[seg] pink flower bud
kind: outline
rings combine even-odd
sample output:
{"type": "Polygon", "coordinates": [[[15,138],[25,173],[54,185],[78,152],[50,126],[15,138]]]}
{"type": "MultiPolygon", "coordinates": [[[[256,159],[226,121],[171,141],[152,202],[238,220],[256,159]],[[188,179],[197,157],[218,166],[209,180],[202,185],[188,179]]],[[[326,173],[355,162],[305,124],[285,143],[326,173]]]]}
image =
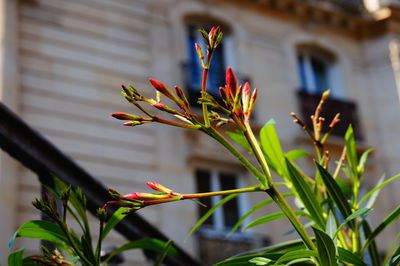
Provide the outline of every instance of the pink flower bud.
{"type": "Polygon", "coordinates": [[[140,200],[144,201],[149,200],[154,200],[165,199],[170,197],[170,195],[166,194],[156,194],[137,192],[132,192],[134,193],[130,193],[123,196],[123,199],[130,200],[140,200]]]}
{"type": "Polygon", "coordinates": [[[197,53],[200,60],[201,61],[205,60],[204,59],[204,55],[200,46],[198,43],[195,43],[195,48],[197,53]]]}
{"type": "Polygon", "coordinates": [[[125,126],[134,126],[143,124],[143,122],[137,121],[130,121],[122,124],[125,126]]]}
{"type": "Polygon", "coordinates": [[[237,81],[237,79],[231,67],[228,67],[226,71],[226,88],[228,96],[229,97],[232,99],[235,98],[236,93],[238,84],[237,81]]]}
{"type": "Polygon", "coordinates": [[[113,117],[120,120],[143,120],[143,118],[142,117],[129,114],[125,113],[113,113],[112,116],[113,117]]]}
{"type": "Polygon", "coordinates": [[[246,113],[247,113],[249,108],[250,102],[250,86],[248,82],[247,82],[243,85],[242,90],[242,100],[243,112],[246,113]]]}
{"type": "Polygon", "coordinates": [[[173,192],[172,190],[165,187],[157,182],[147,182],[146,185],[147,185],[151,188],[157,191],[163,192],[165,193],[169,193],[173,192]]]}

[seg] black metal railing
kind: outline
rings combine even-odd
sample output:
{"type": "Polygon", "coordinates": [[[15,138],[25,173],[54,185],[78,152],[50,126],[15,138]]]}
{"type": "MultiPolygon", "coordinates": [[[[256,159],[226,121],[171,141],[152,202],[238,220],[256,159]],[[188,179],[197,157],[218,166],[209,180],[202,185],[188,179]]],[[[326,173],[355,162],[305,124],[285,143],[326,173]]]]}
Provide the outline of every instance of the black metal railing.
{"type": "MultiPolygon", "coordinates": [[[[326,102],[322,112],[321,116],[325,118],[327,122],[325,124],[325,129],[336,114],[340,112],[340,123],[337,124],[332,132],[332,135],[339,136],[344,136],[349,124],[351,124],[353,128],[357,139],[362,139],[362,137],[356,103],[352,101],[334,98],[330,97],[326,102]]],[[[298,103],[302,118],[308,127],[312,128],[312,123],[310,117],[315,111],[315,109],[319,102],[322,95],[314,94],[307,92],[303,90],[299,90],[297,93],[298,103]]]]}
{"type": "MultiPolygon", "coordinates": [[[[80,187],[87,197],[87,208],[91,213],[95,214],[98,207],[103,205],[107,201],[111,199],[107,190],[104,185],[82,168],[72,159],[47,140],[39,133],[33,129],[22,120],[2,103],[0,101],[0,147],[12,157],[37,174],[42,185],[52,185],[52,175],[56,176],[66,183],[70,184],[74,187],[80,187]]],[[[142,238],[157,238],[165,241],[170,239],[135,212],[129,215],[118,224],[114,229],[129,240],[134,240],[142,238]]],[[[168,265],[201,265],[181,248],[175,245],[181,255],[177,257],[168,256],[164,263],[168,265]]],[[[149,259],[154,258],[154,253],[144,252],[149,259]]]]}

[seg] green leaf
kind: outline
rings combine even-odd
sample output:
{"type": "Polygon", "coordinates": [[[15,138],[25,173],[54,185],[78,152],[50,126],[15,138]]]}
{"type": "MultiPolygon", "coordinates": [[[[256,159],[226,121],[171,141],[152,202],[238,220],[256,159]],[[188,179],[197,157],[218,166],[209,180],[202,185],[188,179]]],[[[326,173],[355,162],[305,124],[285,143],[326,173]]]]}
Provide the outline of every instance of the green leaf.
{"type": "MultiPolygon", "coordinates": [[[[262,217],[255,220],[243,228],[243,230],[253,227],[276,220],[283,218],[287,217],[286,216],[283,212],[276,212],[278,213],[273,213],[262,217]]],[[[305,212],[299,211],[293,211],[298,215],[307,215],[305,212]]]]}
{"type": "Polygon", "coordinates": [[[272,261],[272,260],[267,258],[261,257],[254,257],[256,258],[252,258],[249,262],[256,265],[267,265],[271,263],[272,261]]]}
{"type": "MultiPolygon", "coordinates": [[[[230,232],[229,232],[228,236],[234,233],[248,217],[263,207],[268,205],[275,201],[272,200],[274,199],[269,199],[271,198],[264,200],[261,202],[255,205],[252,209],[242,216],[234,226],[230,232]]],[[[284,197],[295,195],[292,193],[285,193],[281,195],[284,197]]]]}
{"type": "Polygon", "coordinates": [[[170,250],[172,243],[173,245],[173,241],[172,240],[168,240],[165,244],[163,249],[159,257],[155,263],[154,262],[154,266],[160,266],[167,256],[169,252],[169,248],[170,250]]]}
{"type": "Polygon", "coordinates": [[[329,211],[329,213],[326,226],[326,232],[333,240],[334,238],[335,233],[337,230],[337,225],[335,217],[332,211],[329,211]]]}
{"type": "Polygon", "coordinates": [[[269,259],[272,261],[274,261],[280,258],[283,255],[280,253],[259,253],[261,254],[256,254],[243,256],[231,258],[225,260],[218,263],[212,266],[222,266],[229,265],[227,266],[234,265],[244,265],[248,266],[249,265],[249,261],[255,258],[259,258],[260,257],[264,258],[269,259]]]}
{"type": "Polygon", "coordinates": [[[296,193],[302,202],[304,206],[310,214],[311,217],[315,222],[318,227],[325,230],[325,220],[323,216],[324,212],[314,194],[311,188],[304,178],[288,159],[286,159],[286,163],[290,178],[296,193]]]}
{"type": "MultiPolygon", "coordinates": [[[[370,245],[368,247],[368,252],[371,259],[372,266],[380,266],[380,256],[375,240],[372,240],[370,245]]],[[[367,220],[363,220],[362,223],[361,223],[365,238],[368,238],[372,233],[372,231],[367,220]]]]}
{"type": "Polygon", "coordinates": [[[399,206],[386,217],[381,223],[368,237],[365,241],[362,251],[364,251],[378,235],[395,221],[400,217],[400,206],[399,206]]]}
{"type": "Polygon", "coordinates": [[[328,266],[334,266],[338,265],[336,259],[336,249],[332,239],[327,234],[322,231],[318,229],[313,227],[313,230],[315,235],[318,252],[321,265],[328,266]]]}
{"type": "Polygon", "coordinates": [[[373,149],[369,149],[365,151],[360,158],[360,160],[357,167],[357,171],[359,176],[362,176],[364,174],[365,168],[366,163],[369,155],[372,151],[373,153],[373,149]]]}
{"type": "Polygon", "coordinates": [[[237,193],[235,194],[231,194],[225,197],[215,205],[201,217],[197,223],[193,227],[188,234],[185,239],[185,241],[204,223],[214,212],[215,210],[227,202],[233,199],[240,194],[237,193]]]}
{"type": "Polygon", "coordinates": [[[275,264],[279,264],[284,262],[288,262],[290,261],[299,259],[304,258],[317,257],[318,255],[319,254],[315,251],[307,250],[295,250],[297,251],[293,251],[286,253],[275,262],[275,264]]]}
{"type": "Polygon", "coordinates": [[[340,178],[336,178],[335,180],[338,185],[342,191],[345,196],[351,196],[352,194],[351,188],[350,185],[340,178]]]}
{"type": "Polygon", "coordinates": [[[148,238],[144,238],[146,239],[135,240],[125,244],[116,249],[112,251],[103,263],[104,265],[116,255],[125,251],[135,249],[143,249],[156,251],[162,253],[166,248],[168,246],[167,252],[166,253],[174,256],[178,255],[178,251],[172,246],[170,246],[169,242],[166,242],[158,239],[148,238]]]}
{"type": "Polygon", "coordinates": [[[243,132],[240,131],[238,130],[234,132],[226,132],[227,135],[234,141],[241,146],[247,150],[247,151],[252,152],[251,146],[249,144],[243,133],[243,132]]]}
{"type": "Polygon", "coordinates": [[[125,211],[131,209],[128,207],[121,207],[117,209],[113,214],[107,221],[104,227],[102,234],[102,240],[106,239],[105,238],[112,229],[127,215],[125,214],[121,214],[125,211]]]}
{"type": "Polygon", "coordinates": [[[371,190],[366,194],[363,197],[358,203],[358,206],[360,206],[365,200],[374,195],[376,198],[377,194],[375,194],[375,192],[378,193],[384,187],[400,177],[400,174],[399,174],[397,175],[396,175],[391,178],[380,184],[379,185],[380,181],[378,181],[378,183],[376,187],[371,190]]]}
{"type": "Polygon", "coordinates": [[[335,233],[333,238],[335,238],[338,233],[339,233],[343,226],[347,224],[348,222],[353,220],[357,218],[358,217],[365,215],[372,211],[372,209],[367,208],[363,208],[356,211],[349,216],[340,224],[335,233]]]}
{"type": "MultiPolygon", "coordinates": [[[[320,174],[323,181],[327,189],[329,195],[333,200],[337,206],[343,217],[347,217],[351,215],[351,208],[346,198],[342,192],[340,188],[333,177],[319,164],[315,162],[317,169],[320,174]]],[[[354,221],[350,221],[349,224],[353,229],[355,225],[354,221]]]]}
{"type": "Polygon", "coordinates": [[[367,264],[359,257],[353,253],[347,250],[340,247],[338,249],[338,258],[341,262],[350,264],[356,266],[367,266],[367,264]]]}
{"type": "Polygon", "coordinates": [[[272,118],[263,127],[260,132],[260,139],[262,148],[264,152],[269,159],[274,168],[280,176],[287,177],[287,169],[285,163],[285,159],[283,151],[276,131],[274,126],[275,122],[272,118]]]}
{"type": "Polygon", "coordinates": [[[305,157],[309,155],[309,153],[303,150],[292,150],[288,152],[287,152],[285,156],[287,156],[285,157],[292,161],[305,157]]]}
{"type": "Polygon", "coordinates": [[[345,135],[345,142],[347,159],[349,166],[353,176],[353,178],[357,178],[358,176],[357,166],[358,166],[357,152],[357,148],[356,147],[354,133],[353,129],[351,125],[349,125],[345,135]]]}
{"type": "Polygon", "coordinates": [[[20,249],[16,251],[15,251],[10,254],[9,253],[8,260],[8,266],[22,266],[23,264],[23,257],[24,249],[20,249]]]}
{"type": "Polygon", "coordinates": [[[9,242],[9,246],[12,247],[14,243],[15,237],[21,237],[38,239],[45,240],[52,242],[68,243],[64,233],[60,227],[52,222],[40,220],[34,220],[26,223],[21,226],[16,232],[9,242]]]}

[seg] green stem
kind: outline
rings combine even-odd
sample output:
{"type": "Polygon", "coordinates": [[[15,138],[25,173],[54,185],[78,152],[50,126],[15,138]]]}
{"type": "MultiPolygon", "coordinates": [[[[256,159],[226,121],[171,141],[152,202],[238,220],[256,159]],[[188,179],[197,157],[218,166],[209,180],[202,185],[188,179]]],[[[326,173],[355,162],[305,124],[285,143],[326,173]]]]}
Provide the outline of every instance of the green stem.
{"type": "MultiPolygon", "coordinates": [[[[208,115],[208,108],[206,104],[204,103],[202,103],[202,108],[204,120],[204,123],[205,127],[209,128],[210,127],[210,123],[208,115]]],[[[202,85],[202,92],[206,92],[206,90],[208,75],[209,70],[208,68],[204,68],[203,70],[202,85]]]]}
{"type": "Polygon", "coordinates": [[[270,188],[265,190],[266,193],[273,199],[283,212],[285,215],[289,220],[304,242],[308,249],[316,251],[317,250],[315,245],[308,234],[302,223],[300,222],[295,213],[281,194],[276,188],[273,184],[270,188]]]}
{"type": "Polygon", "coordinates": [[[193,125],[181,123],[169,120],[164,119],[159,117],[153,117],[153,120],[157,122],[169,125],[185,128],[194,129],[198,129],[202,126],[198,125],[193,125]]]}
{"type": "Polygon", "coordinates": [[[267,188],[271,187],[273,183],[272,177],[266,160],[264,155],[258,142],[248,122],[245,122],[245,129],[244,134],[254,153],[259,163],[264,174],[263,179],[261,183],[263,185],[267,188]]]}
{"type": "Polygon", "coordinates": [[[237,193],[254,192],[261,191],[263,190],[259,187],[261,186],[254,186],[250,187],[237,189],[227,190],[211,192],[200,193],[192,194],[183,194],[183,199],[197,198],[213,196],[220,195],[224,195],[237,193]]]}
{"type": "Polygon", "coordinates": [[[266,186],[261,182],[266,179],[265,178],[263,174],[258,171],[239,151],[228,141],[227,141],[225,137],[221,135],[218,131],[211,127],[209,128],[202,126],[201,130],[207,134],[212,137],[220,143],[232,153],[246,168],[251,173],[258,179],[263,186],[266,186]]]}
{"type": "Polygon", "coordinates": [[[77,256],[83,261],[81,262],[87,263],[85,264],[93,266],[93,264],[86,258],[84,254],[82,254],[78,247],[71,237],[71,236],[67,227],[63,222],[59,222],[59,224],[72,247],[77,256]]]}
{"type": "Polygon", "coordinates": [[[98,263],[98,265],[100,265],[101,257],[101,249],[103,236],[104,220],[101,219],[100,221],[99,236],[97,245],[96,250],[96,259],[98,263]]]}

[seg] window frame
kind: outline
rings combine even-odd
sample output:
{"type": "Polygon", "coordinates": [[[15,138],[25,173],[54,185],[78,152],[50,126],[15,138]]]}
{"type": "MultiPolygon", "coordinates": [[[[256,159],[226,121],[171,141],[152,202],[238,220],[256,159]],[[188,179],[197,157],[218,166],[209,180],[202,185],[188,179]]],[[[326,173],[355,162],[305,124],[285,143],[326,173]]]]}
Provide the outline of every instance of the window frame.
{"type": "MultiPolygon", "coordinates": [[[[210,191],[216,191],[221,190],[221,175],[225,174],[232,175],[235,179],[235,186],[238,188],[242,187],[246,187],[246,181],[244,177],[242,172],[229,170],[221,168],[199,167],[195,169],[195,173],[196,183],[198,178],[197,173],[199,171],[203,171],[209,173],[210,183],[210,191]]],[[[203,224],[199,229],[200,234],[212,237],[220,237],[225,238],[227,233],[233,228],[225,226],[225,222],[224,210],[223,205],[215,210],[209,219],[212,219],[212,225],[203,224]]],[[[249,211],[249,199],[247,194],[244,193],[237,196],[237,206],[238,220],[249,211]]],[[[251,229],[250,229],[245,232],[237,231],[232,234],[232,239],[242,239],[250,237],[251,229]]],[[[211,206],[208,206],[211,208],[224,198],[222,197],[224,196],[219,195],[210,197],[211,201],[211,206]]],[[[244,224],[249,223],[249,217],[245,219],[244,224]]],[[[198,191],[198,187],[196,187],[196,191],[198,191]]],[[[199,208],[203,208],[200,205],[199,208]]]]}

